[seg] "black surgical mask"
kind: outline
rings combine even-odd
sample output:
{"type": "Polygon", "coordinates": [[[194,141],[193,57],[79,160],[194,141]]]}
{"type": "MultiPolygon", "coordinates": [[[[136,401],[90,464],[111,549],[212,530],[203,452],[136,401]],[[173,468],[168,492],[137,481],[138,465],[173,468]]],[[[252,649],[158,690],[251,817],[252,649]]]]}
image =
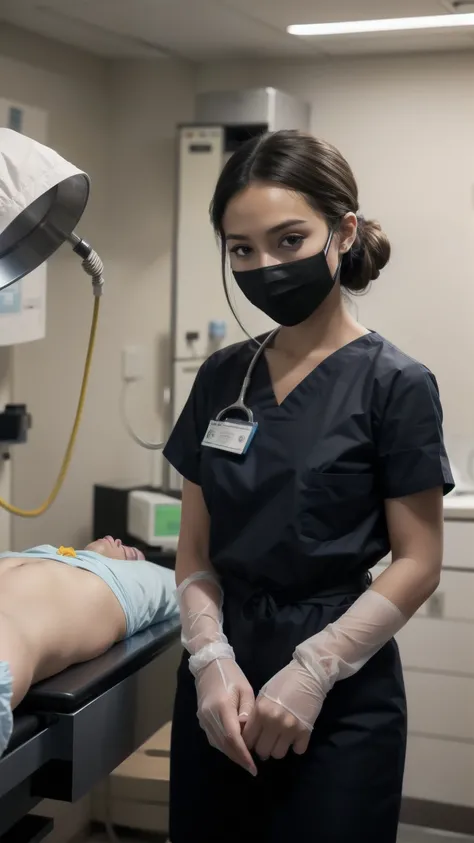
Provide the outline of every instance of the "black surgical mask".
{"type": "Polygon", "coordinates": [[[326,298],[334,287],[339,271],[332,275],[327,262],[327,253],[333,237],[331,232],[324,250],[307,258],[252,270],[233,272],[237,285],[248,300],[278,324],[288,327],[302,323],[310,317],[326,298]]]}

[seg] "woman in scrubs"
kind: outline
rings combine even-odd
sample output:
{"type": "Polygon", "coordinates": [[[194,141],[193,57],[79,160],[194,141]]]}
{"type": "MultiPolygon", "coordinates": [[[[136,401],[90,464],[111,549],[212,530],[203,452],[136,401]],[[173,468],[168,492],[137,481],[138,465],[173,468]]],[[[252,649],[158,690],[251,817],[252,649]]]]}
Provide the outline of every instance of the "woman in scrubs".
{"type": "Polygon", "coordinates": [[[393,637],[438,586],[442,557],[443,496],[453,485],[442,434],[442,414],[436,381],[429,371],[378,334],[360,326],[345,307],[345,292],[364,292],[390,258],[390,244],[378,224],[360,217],[356,181],[344,157],[329,144],[298,132],[284,131],[249,140],[225,165],[212,202],[212,222],[222,244],[223,267],[228,254],[235,281],[248,299],[282,327],[259,341],[265,346],[249,372],[258,344],[251,341],[218,351],[202,366],[189,399],[166,448],[166,457],[184,477],[182,521],[176,572],[186,653],[179,671],[171,754],[171,841],[179,843],[379,843],[396,843],[406,743],[406,704],[398,649],[393,637]],[[392,565],[371,585],[370,569],[391,551],[392,565]],[[234,404],[246,382],[241,408],[220,412],[234,404]]]}

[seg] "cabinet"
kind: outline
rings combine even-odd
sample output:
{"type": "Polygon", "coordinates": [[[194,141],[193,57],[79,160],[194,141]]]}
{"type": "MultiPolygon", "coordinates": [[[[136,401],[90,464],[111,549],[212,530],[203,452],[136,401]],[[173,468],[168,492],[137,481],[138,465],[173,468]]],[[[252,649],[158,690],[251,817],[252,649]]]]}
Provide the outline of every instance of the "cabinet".
{"type": "MultiPolygon", "coordinates": [[[[436,592],[397,636],[404,668],[409,714],[409,732],[404,790],[405,797],[474,808],[474,520],[458,520],[450,518],[447,511],[445,522],[445,542],[444,561],[440,584],[436,592]]],[[[374,576],[379,575],[390,561],[385,559],[375,570],[374,576]]]]}

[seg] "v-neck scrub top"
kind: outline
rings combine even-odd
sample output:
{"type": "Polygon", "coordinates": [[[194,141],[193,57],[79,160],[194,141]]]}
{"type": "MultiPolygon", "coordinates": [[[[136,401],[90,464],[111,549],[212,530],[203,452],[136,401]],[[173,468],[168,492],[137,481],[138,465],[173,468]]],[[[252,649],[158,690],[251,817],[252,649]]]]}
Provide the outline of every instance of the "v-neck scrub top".
{"type": "Polygon", "coordinates": [[[313,370],[278,406],[264,355],[256,365],[246,400],[260,426],[244,458],[201,446],[210,420],[236,399],[256,346],[250,342],[219,351],[202,366],[187,404],[165,449],[165,456],[183,477],[201,486],[211,519],[210,561],[222,578],[234,577],[274,589],[314,590],[343,580],[374,565],[390,551],[383,500],[409,495],[439,486],[449,492],[453,482],[443,442],[442,413],[434,375],[375,333],[369,333],[336,351],[313,370]]]}
{"type": "MultiPolygon", "coordinates": [[[[165,449],[165,456],[181,475],[201,487],[210,516],[209,559],[224,584],[224,626],[242,669],[257,693],[265,682],[291,660],[295,646],[338,618],[367,586],[368,571],[391,550],[383,502],[441,486],[446,494],[454,485],[443,441],[441,408],[436,380],[430,371],[373,331],[334,352],[303,379],[279,406],[275,397],[265,355],[256,364],[246,399],[259,426],[248,452],[242,457],[201,446],[210,420],[236,400],[256,345],[246,342],[218,351],[202,365],[189,399],[165,449]]],[[[267,762],[255,781],[206,744],[195,721],[195,695],[185,659],[179,677],[172,748],[171,807],[172,843],[244,839],[284,843],[295,838],[322,843],[392,843],[396,836],[404,762],[405,718],[403,683],[396,644],[391,642],[354,677],[334,686],[317,721],[308,752],[299,759],[291,753],[284,761],[267,762]],[[239,792],[235,799],[255,800],[261,823],[253,838],[239,820],[224,827],[226,813],[234,802],[226,782],[239,792]],[[345,798],[343,822],[336,797],[345,798]],[[208,781],[198,787],[193,774],[208,781]],[[319,782],[314,794],[310,787],[316,776],[319,782]]]]}

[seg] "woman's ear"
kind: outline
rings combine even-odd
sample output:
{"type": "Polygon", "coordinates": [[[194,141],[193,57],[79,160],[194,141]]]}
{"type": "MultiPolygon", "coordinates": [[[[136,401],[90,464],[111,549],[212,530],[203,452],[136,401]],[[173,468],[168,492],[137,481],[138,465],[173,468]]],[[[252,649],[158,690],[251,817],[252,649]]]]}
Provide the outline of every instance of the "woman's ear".
{"type": "Polygon", "coordinates": [[[356,238],[358,224],[356,215],[351,212],[345,215],[342,220],[338,231],[339,241],[338,246],[339,252],[343,254],[349,251],[353,244],[356,238]]]}

